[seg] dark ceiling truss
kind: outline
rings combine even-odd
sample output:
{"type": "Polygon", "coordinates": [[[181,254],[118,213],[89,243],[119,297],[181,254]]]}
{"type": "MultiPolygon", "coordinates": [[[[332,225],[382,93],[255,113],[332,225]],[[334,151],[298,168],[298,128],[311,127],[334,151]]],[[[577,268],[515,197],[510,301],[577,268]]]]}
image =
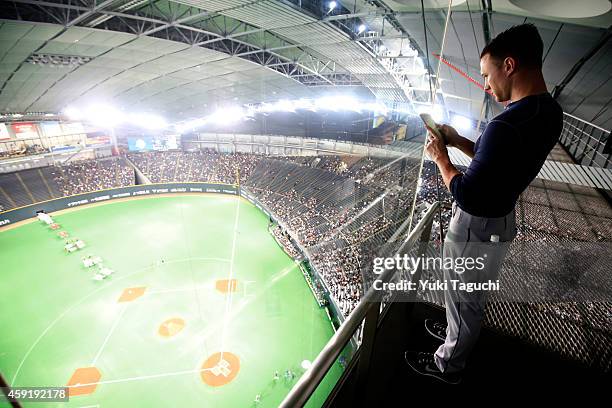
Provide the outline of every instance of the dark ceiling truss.
{"type": "Polygon", "coordinates": [[[574,77],[583,66],[587,62],[603,47],[612,39],[612,26],[609,26],[607,30],[603,33],[599,40],[591,49],[587,51],[585,55],[581,58],[575,64],[570,70],[559,84],[555,86],[552,92],[552,96],[555,98],[558,98],[565,87],[574,77]]]}
{"type": "Polygon", "coordinates": [[[59,24],[66,26],[75,25],[128,33],[140,36],[149,36],[199,46],[242,58],[274,70],[307,86],[355,86],[362,85],[359,80],[327,59],[322,60],[313,56],[301,45],[291,43],[267,31],[220,14],[207,12],[197,8],[163,0],[134,0],[129,2],[112,0],[97,2],[78,0],[39,1],[34,0],[0,1],[0,12],[5,20],[18,20],[59,24]]]}
{"type": "MultiPolygon", "coordinates": [[[[340,23],[343,21],[361,21],[362,19],[379,17],[383,18],[383,22],[382,31],[376,37],[361,39],[360,43],[366,47],[373,55],[377,55],[373,45],[379,45],[381,40],[388,39],[406,39],[410,45],[424,61],[428,72],[430,76],[436,74],[429,62],[429,56],[420,46],[413,37],[399,21],[397,17],[403,17],[408,16],[421,18],[422,12],[420,11],[397,12],[387,5],[384,0],[369,0],[368,3],[376,7],[374,10],[356,12],[348,10],[338,15],[327,16],[323,18],[324,21],[333,22],[346,31],[348,30],[354,37],[354,32],[349,23],[345,24],[340,23]],[[385,22],[392,28],[400,34],[398,35],[385,35],[385,22]]],[[[426,103],[431,102],[431,93],[429,89],[411,88],[409,97],[410,101],[420,103],[426,103]]],[[[403,104],[395,103],[398,107],[403,104]]],[[[410,108],[415,108],[410,104],[410,108]]]]}

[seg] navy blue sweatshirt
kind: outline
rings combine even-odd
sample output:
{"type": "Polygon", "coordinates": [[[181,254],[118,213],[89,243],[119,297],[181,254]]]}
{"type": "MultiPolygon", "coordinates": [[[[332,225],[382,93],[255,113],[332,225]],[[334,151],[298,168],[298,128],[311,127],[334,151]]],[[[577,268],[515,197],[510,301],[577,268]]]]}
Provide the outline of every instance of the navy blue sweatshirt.
{"type": "Polygon", "coordinates": [[[563,110],[548,92],[543,94],[528,96],[518,101],[508,104],[505,110],[489,122],[485,130],[475,144],[473,160],[465,173],[454,176],[450,183],[450,190],[458,206],[466,212],[474,216],[485,217],[502,217],[509,213],[514,207],[519,196],[538,174],[547,156],[559,139],[563,122],[563,110]]]}

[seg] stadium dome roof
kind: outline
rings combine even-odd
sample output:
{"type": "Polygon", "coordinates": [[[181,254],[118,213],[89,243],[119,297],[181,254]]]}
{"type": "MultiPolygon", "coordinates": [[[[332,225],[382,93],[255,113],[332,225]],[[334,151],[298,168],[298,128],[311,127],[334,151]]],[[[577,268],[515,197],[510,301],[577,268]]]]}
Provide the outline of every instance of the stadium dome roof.
{"type": "MultiPolygon", "coordinates": [[[[121,108],[135,108],[181,119],[205,114],[219,106],[319,96],[333,92],[348,92],[363,98],[375,98],[412,111],[417,105],[430,103],[429,79],[436,73],[446,18],[447,1],[424,0],[425,19],[419,2],[373,0],[338,1],[332,9],[328,1],[286,0],[104,0],[13,0],[0,3],[3,18],[0,22],[0,112],[57,112],[69,105],[103,101],[121,108]]],[[[440,91],[437,98],[449,112],[478,119],[483,108],[484,93],[469,77],[479,82],[479,51],[489,38],[512,25],[528,21],[537,25],[545,42],[544,73],[551,91],[557,87],[563,108],[605,127],[612,115],[602,110],[611,91],[607,73],[611,57],[609,40],[612,12],[585,18],[565,18],[531,14],[509,0],[479,1],[456,1],[447,31],[440,73],[440,91]]]]}

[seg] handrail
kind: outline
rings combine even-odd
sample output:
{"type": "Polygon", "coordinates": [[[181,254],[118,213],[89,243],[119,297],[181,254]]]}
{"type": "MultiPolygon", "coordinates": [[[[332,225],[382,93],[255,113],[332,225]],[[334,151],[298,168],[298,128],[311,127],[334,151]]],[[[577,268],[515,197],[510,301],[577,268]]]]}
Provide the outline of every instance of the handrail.
{"type": "Polygon", "coordinates": [[[585,120],[570,114],[565,112],[563,112],[563,114],[577,120],[586,124],[597,129],[607,133],[610,133],[611,131],[598,126],[585,120]]]}
{"type": "MultiPolygon", "coordinates": [[[[366,316],[371,307],[378,307],[377,298],[381,293],[371,286],[355,308],[321,351],[308,370],[304,373],[279,406],[283,408],[303,407],[336,360],[345,346],[350,340],[366,316]]],[[[429,225],[432,221],[441,203],[436,202],[430,206],[425,215],[414,228],[402,246],[411,249],[429,225]]],[[[387,269],[380,275],[379,280],[387,283],[396,274],[396,269],[387,269]]]]}
{"type": "Polygon", "coordinates": [[[564,112],[563,121],[563,128],[558,142],[576,163],[585,166],[609,169],[612,163],[611,148],[612,150],[612,139],[610,135],[610,131],[572,115],[564,112]]]}

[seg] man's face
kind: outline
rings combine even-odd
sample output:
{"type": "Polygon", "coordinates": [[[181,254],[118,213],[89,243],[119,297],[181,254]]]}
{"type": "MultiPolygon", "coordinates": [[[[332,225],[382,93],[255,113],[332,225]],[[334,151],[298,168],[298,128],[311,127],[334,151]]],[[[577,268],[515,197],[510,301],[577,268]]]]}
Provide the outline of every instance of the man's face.
{"type": "Polygon", "coordinates": [[[503,102],[510,99],[511,81],[509,76],[508,67],[504,62],[491,57],[490,54],[486,54],[480,59],[481,75],[483,76],[485,84],[485,90],[491,90],[493,94],[498,102],[503,102]]]}

